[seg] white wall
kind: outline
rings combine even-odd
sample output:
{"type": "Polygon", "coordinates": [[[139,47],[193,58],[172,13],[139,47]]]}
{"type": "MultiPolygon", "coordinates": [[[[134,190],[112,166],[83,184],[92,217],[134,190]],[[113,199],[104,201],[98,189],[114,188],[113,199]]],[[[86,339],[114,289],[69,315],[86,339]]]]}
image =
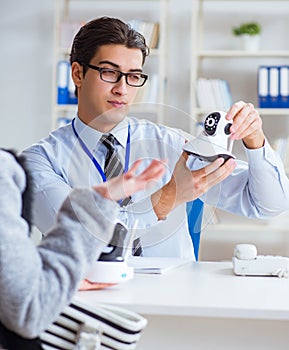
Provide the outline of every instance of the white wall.
{"type": "MultiPolygon", "coordinates": [[[[13,147],[19,150],[47,135],[51,127],[52,58],[53,52],[53,22],[54,0],[15,0],[13,1],[1,1],[0,8],[1,81],[0,146],[13,147]]],[[[189,39],[191,26],[190,21],[190,14],[192,6],[192,0],[182,0],[180,5],[180,0],[171,0],[170,5],[168,70],[169,69],[167,104],[186,113],[189,113],[189,78],[191,47],[189,39]]],[[[208,26],[214,28],[218,20],[217,26],[220,31],[221,35],[217,35],[214,29],[206,39],[206,46],[213,47],[219,44],[227,46],[235,45],[234,39],[230,33],[231,27],[242,20],[242,11],[247,15],[249,20],[259,18],[265,25],[270,19],[270,12],[276,13],[287,6],[284,1],[273,1],[268,5],[264,15],[260,17],[262,2],[252,1],[248,9],[248,2],[244,2],[242,10],[238,10],[241,2],[223,1],[220,6],[211,5],[211,13],[208,19],[208,26]]],[[[256,70],[242,76],[233,88],[234,100],[239,99],[239,86],[246,91],[245,97],[249,100],[256,100],[256,70]],[[250,80],[254,74],[253,85],[250,80]]],[[[262,43],[262,47],[282,44],[288,49],[288,40],[278,32],[277,40],[265,26],[266,39],[262,43]]],[[[232,76],[238,69],[241,73],[252,64],[246,60],[242,63],[238,61],[231,65],[232,76]]],[[[280,23],[287,19],[288,12],[282,10],[274,26],[277,31],[280,23]]],[[[215,76],[222,72],[224,63],[218,61],[219,69],[214,68],[207,71],[215,76]]],[[[170,117],[174,125],[174,111],[170,117]]],[[[186,125],[182,120],[180,126],[186,125]]]]}
{"type": "MultiPolygon", "coordinates": [[[[16,0],[12,1],[1,1],[0,8],[1,84],[0,147],[11,147],[20,150],[43,137],[47,135],[51,127],[52,72],[53,44],[53,26],[54,0],[16,0]]],[[[189,105],[188,96],[183,96],[181,89],[188,89],[189,85],[188,77],[189,67],[188,59],[189,55],[188,47],[184,45],[183,54],[179,55],[179,36],[179,31],[185,32],[187,37],[189,29],[189,12],[185,9],[190,7],[190,0],[184,0],[184,7],[178,6],[178,1],[172,0],[171,5],[171,13],[172,23],[169,28],[173,38],[170,43],[172,55],[169,64],[174,81],[169,102],[172,106],[188,111],[189,105]],[[177,71],[176,67],[184,67],[177,71]],[[177,64],[172,63],[175,59],[177,64]]]]}
{"type": "Polygon", "coordinates": [[[30,0],[24,1],[16,0],[14,1],[1,1],[0,8],[0,41],[1,53],[0,57],[1,75],[1,104],[0,121],[1,125],[0,132],[0,147],[12,147],[19,150],[46,135],[50,129],[51,97],[52,57],[52,46],[53,0],[30,0]]]}

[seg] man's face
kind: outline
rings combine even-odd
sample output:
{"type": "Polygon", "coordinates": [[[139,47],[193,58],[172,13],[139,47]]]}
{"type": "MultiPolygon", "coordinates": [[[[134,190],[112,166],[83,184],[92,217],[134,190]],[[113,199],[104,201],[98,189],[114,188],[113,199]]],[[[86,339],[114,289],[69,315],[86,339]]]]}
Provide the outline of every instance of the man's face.
{"type": "MultiPolygon", "coordinates": [[[[78,112],[80,119],[84,122],[101,131],[106,132],[110,130],[124,118],[128,111],[128,107],[134,100],[139,88],[127,85],[124,75],[117,83],[111,83],[101,80],[99,71],[88,68],[83,78],[83,67],[74,61],[72,68],[72,75],[74,82],[78,88],[78,112]]],[[[116,69],[124,73],[133,72],[142,72],[142,53],[140,49],[131,49],[121,45],[110,44],[101,46],[91,61],[86,63],[102,68],[116,69]]]]}

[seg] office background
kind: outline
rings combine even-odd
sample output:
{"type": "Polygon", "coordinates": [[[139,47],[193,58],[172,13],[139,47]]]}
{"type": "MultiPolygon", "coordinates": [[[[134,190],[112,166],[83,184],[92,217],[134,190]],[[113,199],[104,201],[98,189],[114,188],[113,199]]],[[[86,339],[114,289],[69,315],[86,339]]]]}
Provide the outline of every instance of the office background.
{"type": "MultiPolygon", "coordinates": [[[[47,135],[51,129],[52,99],[53,43],[54,0],[28,0],[24,2],[20,0],[2,1],[0,5],[1,84],[0,147],[11,147],[20,150],[47,135]]],[[[260,1],[241,2],[231,1],[218,1],[211,16],[212,25],[221,15],[224,20],[219,22],[219,32],[213,32],[206,38],[208,47],[216,48],[220,45],[225,47],[237,45],[236,39],[231,35],[231,28],[244,20],[244,14],[247,21],[260,20],[263,25],[263,31],[261,39],[261,48],[273,49],[277,47],[288,49],[289,45],[287,36],[289,23],[287,19],[289,10],[289,1],[268,1],[265,8],[260,1]],[[272,26],[269,18],[273,15],[280,19],[272,26]],[[280,30],[280,25],[284,26],[284,21],[287,31],[280,30]],[[263,6],[261,14],[259,6],[263,6]]],[[[176,0],[170,0],[169,6],[168,37],[168,58],[167,104],[171,106],[171,119],[175,108],[184,111],[184,115],[190,112],[190,102],[189,95],[190,81],[191,45],[190,41],[192,0],[186,0],[176,0]]],[[[257,71],[251,67],[248,60],[241,61],[235,60],[225,67],[234,75],[232,90],[234,99],[244,96],[246,100],[256,102],[257,71]]],[[[265,133],[271,137],[288,134],[289,117],[278,117],[278,122],[270,117],[263,117],[265,133]]],[[[216,60],[208,70],[214,70],[216,76],[222,73],[225,64],[216,60]]],[[[281,236],[276,236],[281,246],[284,239],[283,231],[281,236]]]]}
{"type": "MultiPolygon", "coordinates": [[[[51,130],[53,42],[53,30],[54,0],[28,0],[24,2],[20,0],[2,1],[0,5],[1,83],[1,112],[0,119],[1,123],[0,134],[1,146],[14,147],[19,150],[46,135],[51,130]]],[[[178,0],[170,0],[169,11],[168,36],[168,75],[167,104],[188,113],[190,108],[189,95],[189,79],[191,50],[190,39],[192,0],[182,0],[182,7],[178,0]]],[[[245,16],[249,21],[259,18],[264,24],[262,46],[268,48],[278,45],[288,47],[287,37],[278,31],[278,22],[266,29],[266,23],[270,21],[270,16],[277,13],[281,20],[287,17],[289,4],[282,1],[269,1],[266,10],[262,9],[262,14],[258,14],[260,5],[264,7],[260,1],[250,1],[250,5],[232,1],[222,1],[216,4],[215,12],[216,16],[211,18],[213,23],[218,17],[226,13],[226,9],[236,9],[234,18],[231,17],[231,10],[221,23],[220,34],[212,33],[208,40],[208,46],[216,47],[220,44],[233,47],[237,41],[230,33],[230,28],[239,23],[245,16]]],[[[248,61],[241,62],[233,61],[231,68],[233,75],[237,70],[242,72],[242,80],[237,81],[233,86],[235,98],[239,98],[238,87],[246,91],[245,96],[250,102],[256,94],[256,72],[248,69],[248,61]],[[251,82],[254,74],[253,85],[251,82]]],[[[212,68],[218,77],[218,71],[222,72],[221,62],[212,68]]],[[[270,128],[266,128],[270,134],[270,128]]]]}

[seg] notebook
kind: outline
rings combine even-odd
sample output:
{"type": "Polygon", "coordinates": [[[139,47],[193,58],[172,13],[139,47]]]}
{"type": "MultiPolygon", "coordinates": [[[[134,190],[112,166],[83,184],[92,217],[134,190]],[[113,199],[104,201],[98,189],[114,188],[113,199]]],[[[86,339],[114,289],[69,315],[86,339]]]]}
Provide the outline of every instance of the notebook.
{"type": "Polygon", "coordinates": [[[192,259],[177,258],[169,257],[142,257],[130,256],[127,261],[129,266],[134,268],[134,273],[153,274],[162,274],[166,273],[171,270],[179,267],[189,263],[193,261],[192,259]]]}

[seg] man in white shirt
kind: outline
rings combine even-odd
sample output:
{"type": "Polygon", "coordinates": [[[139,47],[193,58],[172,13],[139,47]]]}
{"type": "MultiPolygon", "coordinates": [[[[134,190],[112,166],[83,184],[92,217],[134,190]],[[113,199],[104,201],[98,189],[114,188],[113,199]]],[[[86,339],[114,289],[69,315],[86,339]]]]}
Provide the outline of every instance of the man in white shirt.
{"type": "Polygon", "coordinates": [[[182,153],[182,148],[186,140],[181,131],[127,116],[129,107],[133,102],[138,90],[145,82],[147,77],[141,70],[149,51],[142,36],[118,19],[104,17],[89,22],[80,29],[73,42],[71,53],[72,78],[75,84],[78,101],[78,112],[73,122],[64,127],[54,131],[45,139],[25,150],[29,168],[37,184],[35,190],[36,211],[34,215],[36,224],[42,232],[46,232],[55,221],[56,214],[63,200],[72,187],[82,185],[89,186],[105,181],[104,171],[107,147],[101,142],[103,135],[111,134],[116,138],[115,147],[125,169],[138,159],[142,159],[143,168],[153,159],[166,160],[167,170],[163,177],[152,190],[139,193],[132,197],[132,202],[120,210],[119,217],[131,228],[137,220],[143,256],[158,256],[193,257],[193,247],[188,231],[185,203],[200,197],[205,202],[231,212],[249,217],[266,218],[277,215],[289,208],[289,181],[286,175],[281,161],[270,146],[263,133],[261,118],[252,104],[240,101],[234,104],[227,113],[226,119],[233,121],[233,125],[230,130],[232,140],[242,140],[249,163],[229,159],[225,163],[222,157],[205,166],[199,159],[182,153]]]}

